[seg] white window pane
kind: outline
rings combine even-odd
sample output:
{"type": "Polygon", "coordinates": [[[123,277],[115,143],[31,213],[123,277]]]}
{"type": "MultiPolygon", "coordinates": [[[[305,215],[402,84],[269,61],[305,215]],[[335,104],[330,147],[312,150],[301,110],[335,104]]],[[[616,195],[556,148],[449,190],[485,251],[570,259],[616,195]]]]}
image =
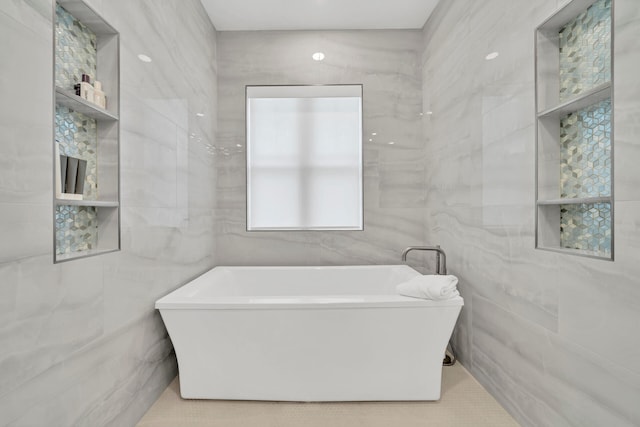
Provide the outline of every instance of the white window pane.
{"type": "Polygon", "coordinates": [[[293,87],[247,87],[247,183],[248,229],[362,229],[362,173],[361,86],[299,86],[293,87]]]}
{"type": "Polygon", "coordinates": [[[309,207],[309,223],[326,228],[350,227],[355,228],[360,226],[362,217],[360,203],[353,203],[354,200],[359,200],[360,196],[359,180],[360,172],[357,168],[328,168],[326,169],[315,169],[311,170],[308,178],[309,182],[309,190],[307,203],[309,207]]]}
{"type": "Polygon", "coordinates": [[[299,224],[302,214],[301,210],[303,203],[304,196],[299,179],[300,171],[296,169],[272,168],[254,169],[251,175],[251,200],[249,216],[252,220],[253,228],[278,228],[289,227],[293,224],[299,224]]]}

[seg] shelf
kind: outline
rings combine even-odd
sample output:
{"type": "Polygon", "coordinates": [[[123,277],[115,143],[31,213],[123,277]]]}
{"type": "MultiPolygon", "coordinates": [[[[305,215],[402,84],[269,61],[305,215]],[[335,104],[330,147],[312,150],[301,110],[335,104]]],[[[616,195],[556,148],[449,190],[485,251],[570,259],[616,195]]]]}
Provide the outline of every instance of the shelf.
{"type": "Polygon", "coordinates": [[[611,97],[612,91],[612,87],[611,82],[606,82],[582,93],[581,94],[558,105],[538,113],[538,118],[556,118],[582,109],[588,106],[597,104],[599,102],[611,97]]]}
{"type": "Polygon", "coordinates": [[[118,121],[118,116],[92,103],[85,100],[74,93],[56,86],[55,92],[56,98],[56,103],[74,110],[75,111],[97,120],[108,121],[118,121]]]}
{"type": "Polygon", "coordinates": [[[105,22],[103,18],[90,7],[80,0],[57,0],[56,2],[67,10],[71,14],[85,25],[97,35],[117,35],[118,33],[112,26],[105,22]]]}
{"type": "Polygon", "coordinates": [[[56,257],[55,262],[62,262],[69,261],[77,259],[90,257],[104,254],[119,251],[118,247],[113,249],[93,249],[65,254],[57,254],[56,257]]]}
{"type": "Polygon", "coordinates": [[[557,247],[550,247],[538,246],[537,249],[558,253],[575,255],[588,258],[597,259],[607,261],[614,261],[612,253],[602,253],[594,251],[567,248],[557,247]]]}
{"type": "Polygon", "coordinates": [[[573,0],[564,5],[562,8],[555,12],[538,27],[538,31],[542,31],[557,32],[569,22],[569,21],[595,3],[596,0],[573,0]]]}
{"type": "Polygon", "coordinates": [[[119,201],[108,201],[86,200],[75,200],[59,199],[55,199],[55,206],[75,206],[98,207],[119,207],[119,201]]]}
{"type": "Polygon", "coordinates": [[[612,203],[612,196],[602,196],[600,197],[572,198],[565,198],[545,200],[538,200],[537,203],[538,206],[553,205],[559,205],[582,204],[612,203]]]}

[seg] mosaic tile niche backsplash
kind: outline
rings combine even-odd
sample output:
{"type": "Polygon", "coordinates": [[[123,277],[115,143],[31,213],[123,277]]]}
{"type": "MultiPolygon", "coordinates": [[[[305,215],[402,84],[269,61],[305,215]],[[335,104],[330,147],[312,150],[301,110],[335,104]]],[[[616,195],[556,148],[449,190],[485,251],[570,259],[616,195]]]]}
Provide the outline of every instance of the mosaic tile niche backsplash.
{"type": "MultiPolygon", "coordinates": [[[[560,198],[606,197],[611,195],[612,175],[611,162],[612,130],[611,123],[612,109],[611,100],[607,99],[562,117],[560,121],[560,198]]],[[[565,26],[560,32],[560,101],[565,100],[611,80],[611,0],[599,0],[565,26]]],[[[588,204],[569,204],[560,206],[560,243],[562,247],[591,251],[603,255],[611,254],[611,203],[592,203],[588,204]]]]}
{"type": "Polygon", "coordinates": [[[61,155],[65,155],[82,159],[87,161],[87,166],[83,196],[83,200],[97,200],[97,125],[96,120],[74,111],[66,107],[57,105],[56,107],[55,124],[55,136],[61,155]]]}
{"type": "MultiPolygon", "coordinates": [[[[82,74],[89,74],[93,80],[96,75],[97,52],[96,35],[61,7],[56,6],[56,15],[55,85],[64,89],[72,91],[75,84],[81,80],[82,74]]],[[[55,112],[55,138],[61,155],[66,155],[87,160],[87,166],[83,197],[84,200],[97,200],[97,124],[95,120],[64,106],[57,105],[55,112]]],[[[97,247],[97,212],[95,207],[57,206],[55,222],[56,232],[56,253],[62,254],[91,249],[97,247]]]]}
{"type": "MultiPolygon", "coordinates": [[[[95,120],[62,106],[56,106],[55,124],[55,137],[61,154],[87,160],[87,166],[83,196],[83,200],[97,200],[97,129],[95,120]]],[[[95,208],[89,207],[67,206],[57,206],[56,211],[56,250],[58,255],[73,252],[91,249],[97,245],[97,213],[95,208]]]]}
{"type": "Polygon", "coordinates": [[[562,198],[575,198],[609,196],[611,191],[611,103],[609,99],[597,104],[570,114],[561,119],[560,127],[561,159],[560,185],[562,198]]]}
{"type": "Polygon", "coordinates": [[[95,34],[58,4],[56,10],[56,38],[55,61],[55,85],[67,90],[73,90],[75,84],[81,81],[82,74],[88,74],[93,82],[97,74],[97,38],[95,34]]]}
{"type": "Polygon", "coordinates": [[[94,207],[76,206],[56,206],[56,250],[58,255],[80,251],[84,251],[96,248],[97,242],[97,209],[94,207]]]}
{"type": "Polygon", "coordinates": [[[559,33],[560,59],[560,102],[568,99],[594,87],[611,80],[611,0],[599,0],[582,13],[568,23],[559,33]]]}
{"type": "Polygon", "coordinates": [[[598,203],[594,204],[584,204],[560,205],[561,217],[561,247],[584,250],[596,252],[603,255],[611,253],[611,211],[609,203],[598,203]]]}
{"type": "MultiPolygon", "coordinates": [[[[607,100],[570,114],[560,120],[560,152],[561,156],[560,177],[561,198],[578,198],[607,196],[611,195],[611,100],[607,100]]],[[[609,203],[564,205],[560,206],[561,214],[560,247],[592,251],[604,256],[611,253],[611,207],[609,203]]]]}

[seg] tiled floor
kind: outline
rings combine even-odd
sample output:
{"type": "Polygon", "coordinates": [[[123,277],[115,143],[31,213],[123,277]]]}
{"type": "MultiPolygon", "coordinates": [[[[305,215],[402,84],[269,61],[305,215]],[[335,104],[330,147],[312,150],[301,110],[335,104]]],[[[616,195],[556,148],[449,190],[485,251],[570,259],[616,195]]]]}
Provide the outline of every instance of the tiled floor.
{"type": "Polygon", "coordinates": [[[139,423],[138,427],[409,427],[492,427],[519,426],[510,416],[475,380],[459,363],[452,367],[443,367],[443,378],[442,399],[437,402],[295,403],[278,402],[182,400],[179,394],[179,382],[177,377],[164,392],[139,423]]]}

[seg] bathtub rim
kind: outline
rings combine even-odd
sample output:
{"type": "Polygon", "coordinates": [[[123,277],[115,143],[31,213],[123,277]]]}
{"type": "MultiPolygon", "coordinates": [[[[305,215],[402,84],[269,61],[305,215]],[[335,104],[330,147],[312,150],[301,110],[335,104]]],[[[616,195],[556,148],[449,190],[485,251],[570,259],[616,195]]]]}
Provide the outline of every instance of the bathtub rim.
{"type": "Polygon", "coordinates": [[[403,264],[383,265],[316,266],[216,266],[159,299],[155,303],[155,308],[159,310],[288,310],[304,309],[306,310],[349,309],[392,308],[461,307],[465,304],[461,296],[449,299],[437,301],[403,296],[398,294],[379,294],[363,295],[353,294],[333,295],[329,294],[317,295],[265,296],[217,297],[208,297],[195,300],[193,296],[185,295],[187,290],[201,285],[201,281],[206,280],[205,276],[217,269],[267,269],[271,270],[282,269],[293,270],[316,269],[338,269],[396,268],[407,269],[419,275],[421,274],[411,267],[403,264]]]}

